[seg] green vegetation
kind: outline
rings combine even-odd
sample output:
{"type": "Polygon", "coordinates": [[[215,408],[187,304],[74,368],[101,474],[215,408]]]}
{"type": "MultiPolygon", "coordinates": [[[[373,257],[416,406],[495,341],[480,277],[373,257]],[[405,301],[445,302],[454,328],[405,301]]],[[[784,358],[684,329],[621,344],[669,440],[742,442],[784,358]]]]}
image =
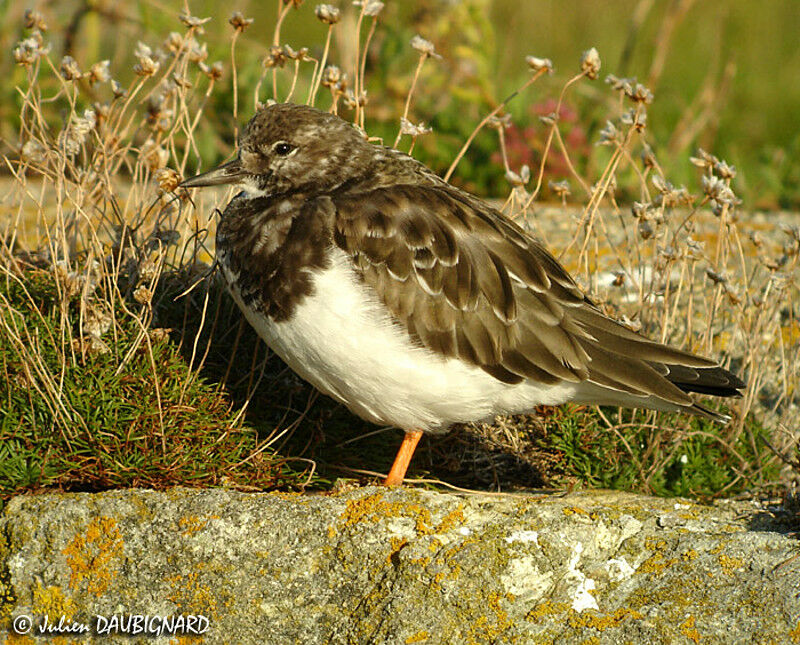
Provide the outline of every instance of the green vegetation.
{"type": "Polygon", "coordinates": [[[254,8],[252,24],[211,2],[151,4],[58,3],[44,16],[4,4],[0,45],[14,54],[0,59],[0,142],[6,175],[0,211],[0,495],[49,486],[91,490],[109,487],[225,484],[248,489],[327,487],[339,475],[364,478],[386,471],[399,441],[398,431],[378,431],[301,383],[253,334],[212,273],[215,210],[231,197],[222,191],[193,196],[175,189],[181,179],[230,155],[238,127],[266,100],[314,101],[363,127],[372,138],[408,151],[470,190],[506,199],[504,211],[536,230],[608,313],[653,337],[715,357],[747,378],[747,394],[729,405],[733,420],[727,426],[664,414],[570,407],[468,428],[424,440],[411,470],[461,486],[501,487],[580,484],[707,498],[742,491],[775,491],[781,484],[779,466],[796,463],[800,348],[798,269],[800,229],[747,218],[751,208],[799,205],[798,136],[790,129],[800,98],[790,79],[791,39],[743,37],[744,24],[789,29],[795,19],[791,3],[733,4],[724,10],[693,2],[546,3],[463,2],[344,6],[335,19],[315,14],[313,4],[281,1],[254,8]],[[727,161],[696,147],[728,152],[727,161]]]}

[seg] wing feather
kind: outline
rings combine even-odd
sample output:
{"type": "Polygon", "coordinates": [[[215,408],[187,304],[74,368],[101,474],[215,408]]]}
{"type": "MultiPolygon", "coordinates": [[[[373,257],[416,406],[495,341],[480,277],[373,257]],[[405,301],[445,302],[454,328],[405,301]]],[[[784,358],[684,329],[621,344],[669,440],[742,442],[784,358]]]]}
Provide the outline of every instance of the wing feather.
{"type": "Polygon", "coordinates": [[[477,366],[499,380],[511,384],[529,380],[545,384],[590,382],[605,388],[612,400],[616,391],[626,397],[656,398],[692,410],[690,391],[736,395],[743,382],[710,360],[649,340],[605,316],[585,296],[560,263],[541,244],[513,222],[484,203],[444,183],[433,181],[422,184],[383,186],[367,193],[335,195],[334,243],[353,257],[355,269],[417,343],[447,358],[456,358],[477,366]]]}

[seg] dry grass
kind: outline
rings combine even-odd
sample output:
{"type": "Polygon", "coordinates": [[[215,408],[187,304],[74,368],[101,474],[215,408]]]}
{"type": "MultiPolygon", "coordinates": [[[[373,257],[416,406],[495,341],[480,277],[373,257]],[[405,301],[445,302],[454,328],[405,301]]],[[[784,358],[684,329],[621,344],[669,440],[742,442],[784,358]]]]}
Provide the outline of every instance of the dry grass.
{"type": "MultiPolygon", "coordinates": [[[[155,447],[165,451],[167,416],[183,414],[188,393],[203,380],[215,333],[228,341],[227,365],[219,365],[217,393],[234,385],[244,392],[220,432],[242,431],[245,413],[270,363],[253,351],[252,362],[233,384],[243,326],[207,273],[213,254],[214,208],[227,202],[229,193],[201,193],[193,204],[177,185],[188,169],[202,165],[196,135],[212,94],[226,84],[233,86],[233,116],[245,120],[260,101],[294,101],[325,106],[363,128],[372,105],[364,92],[369,46],[379,26],[380,3],[367,1],[354,11],[316,10],[326,29],[325,40],[310,50],[281,46],[281,27],[288,19],[315,20],[310,8],[280,3],[269,50],[254,87],[239,87],[236,41],[249,24],[242,15],[233,15],[229,26],[207,24],[183,11],[184,32],[170,34],[159,49],[138,45],[134,81],[124,88],[112,80],[114,66],[101,62],[83,71],[72,60],[53,60],[36,14],[29,14],[29,34],[14,52],[27,77],[18,89],[21,129],[3,163],[13,178],[2,202],[4,220],[0,250],[0,325],[6,381],[12,388],[22,386],[42,402],[48,432],[67,437],[85,424],[68,379],[97,367],[100,355],[118,378],[135,363],[152,375],[151,419],[155,447]],[[188,360],[182,382],[165,385],[154,331],[167,325],[188,360]],[[229,62],[211,64],[204,56],[203,29],[225,29],[231,30],[229,62]],[[46,311],[30,286],[33,274],[53,281],[55,309],[46,311]],[[41,334],[48,333],[51,356],[44,356],[41,334]]],[[[590,49],[562,87],[554,112],[540,123],[546,145],[538,168],[511,167],[504,138],[509,122],[502,102],[476,126],[446,174],[452,176],[480,128],[493,128],[511,189],[503,210],[558,246],[560,257],[608,312],[652,337],[717,358],[747,380],[746,396],[728,406],[734,420],[722,429],[699,425],[688,417],[608,410],[591,412],[595,431],[617,438],[642,476],[634,487],[653,489],[653,478],[683,456],[689,443],[701,436],[730,463],[730,477],[716,489],[730,490],[772,485],[778,460],[797,465],[800,332],[797,277],[800,229],[759,238],[735,194],[735,168],[701,150],[695,159],[705,192],[696,195],[670,184],[647,141],[647,108],[653,95],[633,79],[607,78],[608,123],[595,142],[606,150],[599,171],[580,174],[560,128],[560,107],[578,85],[598,82],[600,55],[590,49]],[[563,199],[558,228],[538,218],[547,165],[557,154],[571,174],[548,187],[563,199]],[[630,207],[617,204],[622,192],[639,196],[630,207]],[[645,432],[639,446],[630,440],[630,428],[645,432]],[[568,237],[549,240],[568,224],[568,237]],[[766,441],[775,452],[764,457],[766,441]]],[[[414,124],[414,96],[426,92],[419,75],[424,66],[437,64],[432,44],[415,38],[419,64],[408,73],[408,93],[397,119],[394,145],[412,151],[419,136],[436,137],[423,124],[414,124]]],[[[248,461],[270,455],[307,416],[311,399],[253,440],[248,461]]],[[[490,440],[518,455],[526,451],[505,421],[490,433],[490,440]]],[[[527,88],[553,70],[550,61],[529,57],[530,78],[512,98],[524,102],[527,88]]],[[[303,467],[297,482],[307,481],[314,469],[303,467]]],[[[192,432],[189,416],[180,432],[192,432]]],[[[4,429],[24,436],[27,428],[4,429]]]]}

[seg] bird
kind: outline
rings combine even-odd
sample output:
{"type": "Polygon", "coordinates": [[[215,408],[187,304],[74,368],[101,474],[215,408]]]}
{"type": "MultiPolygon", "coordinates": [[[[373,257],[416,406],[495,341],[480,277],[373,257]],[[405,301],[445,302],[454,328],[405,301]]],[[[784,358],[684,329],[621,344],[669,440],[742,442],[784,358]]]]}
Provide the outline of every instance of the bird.
{"type": "Polygon", "coordinates": [[[696,402],[691,393],[724,397],[741,396],[745,383],[716,361],[648,339],[604,314],[541,242],[508,217],[474,195],[448,183],[421,162],[395,149],[369,142],[362,131],[336,115],[305,105],[278,103],[260,107],[242,131],[235,159],[178,184],[183,189],[232,184],[240,189],[223,210],[216,232],[216,259],[232,297],[256,333],[302,378],[370,423],[402,429],[405,435],[384,484],[401,486],[421,435],[447,432],[451,426],[571,402],[683,412],[723,422],[727,417],[696,402]]]}

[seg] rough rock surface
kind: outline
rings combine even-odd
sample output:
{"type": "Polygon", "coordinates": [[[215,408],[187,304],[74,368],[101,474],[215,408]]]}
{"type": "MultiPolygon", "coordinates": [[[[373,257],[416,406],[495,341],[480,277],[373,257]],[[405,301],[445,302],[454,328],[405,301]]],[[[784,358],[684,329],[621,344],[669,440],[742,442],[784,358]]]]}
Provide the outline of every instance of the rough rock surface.
{"type": "Polygon", "coordinates": [[[797,543],[767,511],[746,503],[727,503],[711,507],[682,500],[658,499],[606,491],[557,495],[453,495],[411,489],[391,490],[368,487],[333,495],[247,494],[225,490],[118,491],[99,494],[54,494],[13,498],[6,506],[0,525],[0,620],[8,642],[241,643],[735,643],[800,642],[800,561],[797,543]],[[74,634],[60,639],[32,637],[45,615],[51,624],[94,626],[95,615],[204,615],[210,623],[200,638],[74,634]],[[35,624],[29,636],[13,635],[13,623],[20,627],[20,616],[30,616],[35,624]]]}

